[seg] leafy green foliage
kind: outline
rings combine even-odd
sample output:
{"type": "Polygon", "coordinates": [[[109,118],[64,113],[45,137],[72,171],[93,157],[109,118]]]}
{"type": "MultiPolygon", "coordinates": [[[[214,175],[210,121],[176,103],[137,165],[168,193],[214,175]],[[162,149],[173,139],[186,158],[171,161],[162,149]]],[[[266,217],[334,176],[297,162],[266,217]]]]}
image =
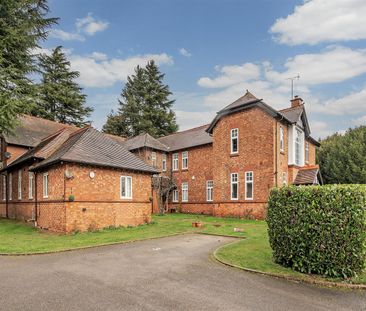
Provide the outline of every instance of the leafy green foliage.
{"type": "Polygon", "coordinates": [[[274,261],[286,267],[291,267],[295,270],[305,273],[314,273],[329,277],[352,277],[359,273],[365,268],[366,252],[366,185],[328,185],[327,186],[285,187],[272,189],[270,197],[267,221],[270,244],[273,250],[274,261]]]}
{"type": "Polygon", "coordinates": [[[325,183],[361,183],[366,184],[366,126],[361,126],[353,129],[349,129],[343,136],[337,133],[323,140],[317,154],[317,160],[321,168],[322,176],[325,183]]]}
{"type": "Polygon", "coordinates": [[[0,133],[9,133],[14,129],[18,114],[29,112],[30,107],[34,104],[36,96],[34,86],[28,75],[36,71],[36,59],[34,54],[40,40],[46,39],[49,27],[56,23],[57,19],[46,17],[49,11],[47,4],[47,0],[8,0],[0,2],[0,109],[0,133]]]}
{"type": "Polygon", "coordinates": [[[130,137],[144,133],[148,133],[155,137],[161,137],[177,131],[178,127],[176,123],[175,113],[171,110],[174,101],[169,99],[171,93],[168,86],[163,83],[164,74],[161,74],[157,66],[154,61],[150,61],[145,68],[136,66],[134,75],[130,76],[121,94],[121,100],[119,100],[120,107],[117,114],[111,113],[108,117],[107,123],[103,126],[103,131],[111,134],[130,137]]]}
{"type": "Polygon", "coordinates": [[[42,76],[41,82],[38,86],[39,102],[34,107],[32,111],[33,115],[54,121],[81,126],[85,124],[85,117],[89,116],[93,109],[85,106],[86,95],[82,94],[82,90],[74,80],[79,77],[79,72],[70,70],[70,64],[62,50],[60,45],[53,50],[51,55],[41,54],[39,61],[39,65],[42,76]]]}

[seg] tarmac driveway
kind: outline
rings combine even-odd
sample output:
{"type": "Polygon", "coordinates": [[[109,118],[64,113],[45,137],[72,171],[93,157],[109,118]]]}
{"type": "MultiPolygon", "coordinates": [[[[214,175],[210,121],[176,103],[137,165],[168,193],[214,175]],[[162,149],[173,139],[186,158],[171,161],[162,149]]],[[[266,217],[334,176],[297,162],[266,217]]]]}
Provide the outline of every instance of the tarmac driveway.
{"type": "Polygon", "coordinates": [[[220,245],[232,239],[205,235],[183,235],[154,240],[54,254],[19,257],[0,257],[0,310],[257,310],[366,310],[366,292],[320,288],[245,272],[222,265],[209,258],[212,251],[220,245]]]}

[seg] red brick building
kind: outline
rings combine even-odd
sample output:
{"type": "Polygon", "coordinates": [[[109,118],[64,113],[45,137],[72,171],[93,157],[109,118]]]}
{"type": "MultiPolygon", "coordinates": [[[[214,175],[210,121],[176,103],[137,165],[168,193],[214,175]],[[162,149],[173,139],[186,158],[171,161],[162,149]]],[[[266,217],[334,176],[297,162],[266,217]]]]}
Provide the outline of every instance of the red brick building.
{"type": "Polygon", "coordinates": [[[169,195],[168,209],[184,212],[239,217],[264,218],[270,189],[287,184],[316,184],[321,182],[319,168],[315,163],[315,149],[319,144],[311,137],[304,104],[300,98],[294,98],[289,108],[277,111],[248,92],[244,96],[219,111],[213,121],[209,124],[156,139],[148,134],[140,135],[127,140],[123,138],[101,133],[90,127],[81,129],[33,117],[24,116],[14,135],[1,137],[1,160],[3,165],[0,183],[1,189],[0,216],[33,221],[40,227],[56,231],[69,232],[77,230],[89,230],[112,226],[141,224],[150,220],[152,210],[156,210],[157,195],[152,190],[151,175],[159,173],[173,179],[177,187],[169,195]]]}
{"type": "Polygon", "coordinates": [[[93,230],[111,226],[123,226],[143,224],[151,220],[151,176],[158,171],[150,166],[121,146],[120,139],[101,133],[90,127],[80,129],[33,117],[25,116],[21,118],[21,124],[14,135],[3,137],[1,142],[2,150],[2,163],[6,164],[2,170],[1,183],[0,216],[31,221],[41,228],[62,232],[67,232],[93,230]]]}
{"type": "Polygon", "coordinates": [[[209,124],[156,139],[149,137],[148,143],[143,144],[141,139],[132,138],[124,142],[130,151],[135,153],[151,165],[162,170],[162,174],[172,176],[177,186],[170,198],[169,209],[185,212],[223,216],[264,218],[270,189],[286,184],[316,184],[321,182],[319,168],[315,163],[315,149],[320,144],[310,136],[310,130],[303,101],[297,97],[292,100],[289,108],[277,111],[247,91],[244,96],[219,111],[213,121],[209,124]]]}

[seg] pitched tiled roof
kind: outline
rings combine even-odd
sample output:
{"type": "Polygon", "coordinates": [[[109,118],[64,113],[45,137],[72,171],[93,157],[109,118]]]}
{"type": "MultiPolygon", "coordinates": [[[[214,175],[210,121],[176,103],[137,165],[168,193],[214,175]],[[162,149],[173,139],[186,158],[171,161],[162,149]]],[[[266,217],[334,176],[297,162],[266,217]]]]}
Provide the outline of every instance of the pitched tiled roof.
{"type": "Polygon", "coordinates": [[[127,169],[152,173],[158,172],[154,168],[150,166],[122,146],[106,135],[90,127],[86,127],[76,132],[72,133],[66,141],[49,157],[32,168],[34,171],[62,161],[65,162],[80,163],[108,167],[127,169]]]}
{"type": "Polygon", "coordinates": [[[78,129],[77,127],[56,122],[44,119],[26,115],[21,115],[19,118],[19,125],[15,129],[13,134],[8,134],[4,135],[5,139],[8,144],[12,144],[24,146],[29,147],[35,147],[46,137],[53,134],[58,131],[62,129],[67,128],[74,130],[78,129]]]}
{"type": "Polygon", "coordinates": [[[168,147],[163,144],[158,140],[153,137],[147,133],[145,133],[128,139],[123,142],[123,144],[128,150],[132,150],[145,147],[153,148],[154,149],[164,151],[168,151],[168,147]]]}
{"type": "Polygon", "coordinates": [[[300,168],[298,172],[294,181],[295,186],[296,185],[309,185],[316,184],[320,182],[321,184],[321,178],[318,179],[319,174],[320,174],[318,165],[313,165],[315,166],[307,166],[300,168]]]}
{"type": "Polygon", "coordinates": [[[169,151],[174,151],[193,147],[201,145],[210,144],[212,143],[212,138],[206,131],[209,125],[204,125],[202,126],[183,131],[172,134],[158,139],[160,142],[169,147],[169,151]]]}
{"type": "Polygon", "coordinates": [[[218,112],[216,116],[207,129],[207,133],[212,133],[213,129],[221,118],[232,113],[245,110],[250,108],[257,107],[265,111],[270,115],[275,118],[279,118],[290,123],[291,123],[286,117],[286,116],[281,113],[265,103],[262,99],[258,99],[247,90],[246,94],[235,101],[218,112]]]}
{"type": "Polygon", "coordinates": [[[106,133],[103,134],[109,137],[109,138],[114,140],[115,142],[123,144],[124,142],[124,140],[125,142],[127,138],[125,137],[115,135],[106,133]]]}
{"type": "Polygon", "coordinates": [[[13,167],[32,159],[44,159],[51,155],[54,152],[68,139],[70,135],[73,131],[69,128],[65,128],[45,138],[35,147],[29,150],[21,156],[6,167],[6,169],[13,167]]]}
{"type": "Polygon", "coordinates": [[[292,107],[285,109],[279,110],[279,112],[285,116],[291,123],[295,123],[298,122],[304,110],[304,106],[302,105],[296,107],[292,107]]]}
{"type": "Polygon", "coordinates": [[[259,99],[247,90],[246,92],[243,96],[236,100],[232,103],[228,105],[218,112],[218,113],[236,108],[246,104],[258,102],[262,100],[263,99],[259,99]]]}

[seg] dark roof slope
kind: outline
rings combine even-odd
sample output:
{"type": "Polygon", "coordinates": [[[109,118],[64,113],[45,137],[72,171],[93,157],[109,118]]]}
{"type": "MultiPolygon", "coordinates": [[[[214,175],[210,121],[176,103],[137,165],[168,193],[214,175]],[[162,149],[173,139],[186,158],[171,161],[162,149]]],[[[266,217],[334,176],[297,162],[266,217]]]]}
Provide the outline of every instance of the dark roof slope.
{"type": "Polygon", "coordinates": [[[294,185],[311,185],[319,183],[322,183],[321,177],[319,169],[319,166],[315,165],[316,166],[310,166],[301,168],[298,172],[294,181],[294,185]]]}
{"type": "Polygon", "coordinates": [[[132,150],[145,147],[153,148],[154,149],[164,151],[168,151],[168,147],[163,144],[158,140],[153,137],[147,133],[144,133],[126,140],[122,143],[127,150],[132,150]]]}
{"type": "Polygon", "coordinates": [[[127,169],[152,173],[158,172],[153,168],[127,150],[120,144],[111,139],[106,135],[90,127],[86,127],[70,135],[68,139],[49,157],[32,168],[34,171],[62,161],[67,162],[90,164],[100,166],[127,169]]]}
{"type": "Polygon", "coordinates": [[[193,147],[201,145],[210,144],[212,143],[212,138],[206,131],[209,125],[205,125],[183,131],[178,132],[164,137],[159,138],[158,140],[169,148],[169,151],[174,151],[193,147]]]}
{"type": "Polygon", "coordinates": [[[279,110],[279,112],[285,116],[291,123],[295,123],[298,122],[304,110],[304,105],[301,105],[296,107],[292,107],[285,109],[279,110]]]}
{"type": "Polygon", "coordinates": [[[245,94],[243,96],[236,100],[232,103],[228,105],[218,112],[219,113],[220,113],[224,111],[231,110],[235,108],[239,107],[246,104],[258,102],[263,100],[261,99],[259,99],[247,90],[245,94]]]}
{"type": "Polygon", "coordinates": [[[282,114],[270,106],[265,103],[260,99],[257,98],[247,90],[246,94],[235,101],[218,112],[214,119],[208,127],[207,130],[208,133],[212,134],[213,129],[221,118],[232,113],[233,113],[256,107],[257,107],[263,110],[273,117],[278,118],[287,122],[291,123],[286,117],[286,116],[282,114]]]}
{"type": "Polygon", "coordinates": [[[56,122],[44,119],[26,115],[22,115],[19,119],[19,125],[15,129],[13,134],[4,135],[5,139],[7,143],[12,144],[29,147],[35,147],[46,137],[53,134],[61,129],[68,128],[73,130],[77,130],[78,128],[74,126],[63,124],[56,122]]]}

